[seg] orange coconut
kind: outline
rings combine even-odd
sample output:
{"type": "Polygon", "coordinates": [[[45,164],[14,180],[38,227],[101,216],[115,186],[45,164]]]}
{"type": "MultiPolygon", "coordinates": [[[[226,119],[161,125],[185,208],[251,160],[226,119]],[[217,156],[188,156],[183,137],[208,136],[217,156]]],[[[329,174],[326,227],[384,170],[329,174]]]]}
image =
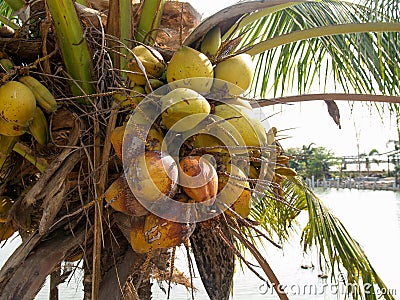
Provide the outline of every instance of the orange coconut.
{"type": "Polygon", "coordinates": [[[181,170],[179,179],[183,190],[189,197],[198,202],[211,201],[206,204],[210,205],[215,201],[211,199],[214,199],[217,194],[218,184],[218,177],[215,168],[205,159],[203,159],[199,156],[187,156],[182,159],[180,163],[181,170]]]}

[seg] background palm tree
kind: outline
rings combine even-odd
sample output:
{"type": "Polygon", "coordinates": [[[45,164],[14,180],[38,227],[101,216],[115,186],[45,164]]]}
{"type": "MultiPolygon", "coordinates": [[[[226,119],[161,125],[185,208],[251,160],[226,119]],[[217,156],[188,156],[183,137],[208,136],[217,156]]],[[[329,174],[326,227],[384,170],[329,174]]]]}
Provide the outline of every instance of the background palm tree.
{"type": "MultiPolygon", "coordinates": [[[[30,299],[37,293],[47,274],[51,274],[58,264],[77,250],[84,250],[86,275],[85,297],[100,299],[110,297],[109,291],[114,290],[118,298],[126,290],[126,286],[115,289],[116,284],[139,279],[146,283],[137,291],[130,285],[132,294],[138,292],[142,300],[149,297],[148,272],[149,257],[134,253],[123,236],[124,218],[110,218],[96,200],[104,191],[112,174],[108,164],[110,157],[110,133],[120,120],[109,91],[113,88],[124,88],[124,73],[118,72],[127,64],[125,55],[132,46],[133,31],[125,30],[135,17],[139,19],[135,37],[148,44],[154,44],[154,34],[158,28],[165,1],[141,1],[141,13],[134,17],[129,0],[110,0],[107,26],[95,30],[88,21],[83,31],[72,0],[46,0],[55,35],[41,28],[38,40],[34,34],[44,15],[39,11],[25,25],[18,20],[12,23],[17,35],[24,35],[26,42],[13,38],[0,42],[4,50],[19,63],[29,66],[24,71],[40,66],[40,73],[56,94],[65,101],[65,107],[78,113],[80,121],[87,126],[88,136],[78,137],[79,125],[70,124],[69,146],[53,160],[48,160],[48,167],[39,180],[33,179],[28,189],[15,192],[14,218],[24,239],[23,244],[0,271],[0,296],[6,298],[24,296],[30,299]],[[75,189],[64,185],[68,174],[76,165],[87,165],[92,175],[84,176],[87,188],[79,191],[79,200],[73,207],[65,204],[75,189]],[[55,196],[62,201],[56,212],[37,207],[37,200],[55,196]],[[39,232],[24,232],[28,212],[33,212],[41,218],[39,232]],[[40,45],[21,52],[15,44],[25,42],[27,46],[34,42],[40,45]],[[28,53],[51,45],[55,40],[57,44],[51,53],[47,51],[28,53]],[[50,188],[57,183],[63,193],[59,194],[50,188]],[[50,212],[54,218],[44,226],[50,212]],[[83,145],[81,153],[71,151],[83,145]],[[54,221],[62,206],[64,210],[54,221]],[[106,249],[118,249],[109,254],[106,249]],[[137,266],[132,270],[126,266],[132,265],[137,266]],[[56,88],[58,84],[68,89],[56,88]],[[30,277],[21,275],[40,274],[30,277]],[[56,253],[49,258],[47,253],[56,253]],[[116,230],[115,223],[121,225],[116,230]],[[115,277],[115,269],[120,273],[115,277]]],[[[335,122],[339,122],[339,113],[332,100],[344,100],[390,102],[392,110],[397,111],[399,98],[399,7],[397,1],[369,1],[358,3],[335,1],[297,1],[275,0],[242,2],[210,17],[201,24],[184,40],[185,44],[197,49],[206,33],[218,25],[222,30],[222,45],[213,61],[219,61],[243,52],[252,55],[257,62],[252,91],[260,106],[268,106],[295,101],[326,100],[335,122]],[[317,94],[308,94],[316,85],[321,92],[317,94]],[[276,98],[263,99],[271,92],[276,98]],[[330,84],[329,78],[334,78],[334,85],[330,84]]],[[[252,216],[270,236],[276,235],[283,240],[288,238],[293,222],[301,210],[307,210],[310,219],[303,231],[304,250],[315,245],[334,275],[342,266],[346,269],[348,282],[356,284],[357,288],[351,291],[353,298],[378,299],[374,291],[366,288],[368,283],[384,288],[384,284],[374,270],[357,242],[353,240],[341,223],[299,179],[293,176],[283,176],[281,184],[285,202],[261,200],[276,198],[276,190],[267,190],[265,195],[256,201],[252,209],[252,216]]],[[[230,238],[250,250],[271,281],[276,283],[273,273],[259,253],[239,232],[232,230],[230,238]]],[[[215,264],[221,264],[208,252],[210,260],[196,257],[197,264],[206,271],[215,269],[215,264]]],[[[24,0],[0,2],[7,3],[16,11],[24,8],[24,0]]],[[[228,297],[230,286],[222,279],[221,293],[228,297]]],[[[205,237],[201,242],[220,243],[220,239],[205,237]]],[[[222,270],[227,279],[233,270],[222,270]]],[[[225,246],[221,243],[212,251],[217,252],[225,246]]],[[[226,227],[220,223],[221,231],[226,232],[226,227]]],[[[393,299],[392,295],[385,295],[386,299],[393,299]]],[[[165,58],[172,54],[164,51],[165,58]]],[[[8,22],[5,14],[2,22],[8,22]]],[[[79,3],[90,5],[85,0],[79,3]]],[[[284,300],[285,294],[278,294],[284,300]]]]}

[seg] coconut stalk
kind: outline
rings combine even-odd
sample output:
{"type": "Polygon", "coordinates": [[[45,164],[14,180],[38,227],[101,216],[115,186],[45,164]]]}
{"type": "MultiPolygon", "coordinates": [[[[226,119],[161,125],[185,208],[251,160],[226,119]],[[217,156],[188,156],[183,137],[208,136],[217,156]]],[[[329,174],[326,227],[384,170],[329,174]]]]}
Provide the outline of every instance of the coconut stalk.
{"type": "Polygon", "coordinates": [[[31,152],[30,148],[20,143],[16,143],[13,147],[13,149],[12,150],[20,155],[30,162],[32,164],[42,173],[44,172],[48,165],[47,161],[44,159],[38,158],[32,155],[31,152]]]}
{"type": "Polygon", "coordinates": [[[150,44],[148,45],[154,44],[157,35],[157,31],[159,27],[165,4],[166,0],[143,0],[143,6],[138,27],[135,34],[135,39],[141,43],[150,44]]]}
{"type": "MultiPolygon", "coordinates": [[[[88,95],[94,93],[94,88],[91,82],[92,59],[80,24],[80,21],[77,14],[72,0],[47,0],[47,4],[53,19],[55,30],[58,38],[58,42],[66,69],[74,82],[71,84],[71,90],[74,96],[88,95]]],[[[87,103],[88,99],[80,99],[81,102],[87,103]]]]}
{"type": "Polygon", "coordinates": [[[0,22],[1,22],[7,26],[8,26],[14,30],[19,30],[21,29],[20,26],[19,26],[13,22],[8,18],[2,15],[0,15],[0,22]]]}
{"type": "MultiPolygon", "coordinates": [[[[120,43],[124,44],[128,49],[132,48],[131,42],[129,42],[132,38],[132,31],[131,26],[125,26],[132,23],[132,6],[130,0],[117,0],[113,1],[111,0],[109,4],[109,11],[107,23],[107,33],[118,38],[120,42],[110,42],[111,47],[119,47],[122,45],[120,43]]],[[[128,55],[129,50],[123,47],[121,51],[122,55],[117,52],[110,53],[112,54],[114,66],[117,69],[123,70],[127,68],[127,64],[126,55],[128,55]]],[[[121,73],[120,76],[126,76],[126,73],[121,73]]]]}
{"type": "Polygon", "coordinates": [[[17,11],[21,9],[26,3],[24,0],[5,0],[5,1],[10,7],[13,11],[17,11]]]}
{"type": "Polygon", "coordinates": [[[88,235],[84,225],[79,227],[79,225],[72,235],[68,230],[60,229],[53,232],[51,238],[41,240],[39,234],[32,234],[29,239],[19,246],[1,269],[0,276],[0,299],[34,299],[38,292],[42,288],[47,276],[53,272],[60,264],[71,250],[76,248],[84,242],[88,235]],[[33,247],[36,250],[32,251],[33,247]]]}
{"type": "Polygon", "coordinates": [[[53,273],[50,274],[50,285],[49,300],[59,300],[58,293],[58,286],[60,282],[60,278],[61,272],[60,274],[61,266],[62,265],[58,265],[55,269],[53,273]]]}

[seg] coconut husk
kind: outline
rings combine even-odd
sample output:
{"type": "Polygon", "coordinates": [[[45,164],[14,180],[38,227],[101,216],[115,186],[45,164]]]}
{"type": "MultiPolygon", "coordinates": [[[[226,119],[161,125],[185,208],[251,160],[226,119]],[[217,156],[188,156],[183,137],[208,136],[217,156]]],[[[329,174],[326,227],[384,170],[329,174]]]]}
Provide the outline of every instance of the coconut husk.
{"type": "MultiPolygon", "coordinates": [[[[171,278],[170,270],[163,270],[156,268],[153,270],[152,274],[152,278],[158,281],[164,281],[168,282],[170,281],[174,284],[178,284],[184,286],[188,291],[192,288],[190,280],[184,273],[180,271],[175,267],[174,266],[173,272],[171,278]]],[[[197,291],[197,288],[193,287],[194,291],[197,291]]]]}
{"type": "MultiPolygon", "coordinates": [[[[185,39],[190,33],[201,21],[201,15],[194,9],[192,5],[186,2],[168,1],[165,4],[164,10],[156,40],[157,46],[164,49],[177,50],[185,39]]],[[[140,11],[140,4],[134,4],[133,9],[136,16],[140,11]]],[[[139,19],[135,17],[134,24],[135,29],[139,20],[139,19]]]]}

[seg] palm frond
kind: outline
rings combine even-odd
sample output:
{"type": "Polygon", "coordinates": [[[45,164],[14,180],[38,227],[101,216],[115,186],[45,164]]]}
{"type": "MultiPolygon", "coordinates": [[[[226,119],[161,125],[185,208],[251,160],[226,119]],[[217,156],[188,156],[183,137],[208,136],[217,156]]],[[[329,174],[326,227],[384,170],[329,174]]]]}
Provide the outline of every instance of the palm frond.
{"type": "MultiPolygon", "coordinates": [[[[355,299],[369,299],[374,300],[378,299],[377,290],[388,290],[384,283],[375,271],[361,247],[350,235],[342,224],[324,204],[306,185],[303,181],[296,177],[287,177],[282,186],[287,204],[281,202],[275,201],[271,195],[268,196],[263,199],[256,199],[255,204],[252,209],[252,216],[270,236],[278,236],[281,240],[287,240],[295,229],[296,219],[301,211],[308,211],[308,222],[303,230],[301,241],[304,253],[314,247],[318,250],[324,260],[319,263],[324,263],[331,270],[331,278],[337,278],[335,273],[345,269],[347,273],[347,293],[355,299]]],[[[390,300],[394,299],[392,295],[388,294],[384,298],[390,300]]]]}
{"type": "Polygon", "coordinates": [[[307,209],[307,204],[305,196],[300,190],[300,188],[296,185],[291,184],[291,182],[287,181],[282,185],[282,190],[284,191],[286,203],[275,200],[276,196],[272,190],[265,190],[266,196],[261,198],[254,198],[251,215],[271,237],[277,236],[280,241],[284,241],[287,240],[296,228],[296,218],[302,210],[307,209]]]}
{"type": "Polygon", "coordinates": [[[371,20],[376,20],[376,15],[383,15],[393,19],[394,20],[399,20],[400,16],[400,11],[399,2],[396,0],[361,0],[360,3],[361,5],[366,6],[371,8],[371,9],[372,14],[365,16],[371,20]]]}
{"type": "MultiPolygon", "coordinates": [[[[328,88],[328,79],[333,78],[336,85],[335,90],[348,92],[379,93],[391,95],[398,94],[399,90],[399,65],[400,57],[399,48],[400,44],[397,32],[342,34],[302,40],[277,47],[259,55],[257,59],[257,68],[253,86],[255,93],[263,96],[272,91],[275,95],[288,93],[295,87],[300,94],[314,87],[316,83],[324,89],[328,88]]],[[[243,28],[237,35],[243,35],[242,48],[283,35],[299,31],[326,26],[345,24],[363,24],[373,22],[399,22],[397,11],[389,14],[386,10],[377,10],[375,5],[363,5],[352,3],[323,0],[325,1],[301,3],[295,6],[277,11],[258,20],[243,28]]]]}
{"type": "Polygon", "coordinates": [[[0,1],[0,12],[1,16],[6,17],[10,17],[12,13],[12,10],[10,6],[4,1],[0,1]]]}
{"type": "Polygon", "coordinates": [[[17,11],[21,9],[26,3],[24,0],[4,0],[5,4],[6,2],[7,4],[13,11],[17,11]]]}
{"type": "MultiPolygon", "coordinates": [[[[375,288],[377,287],[381,290],[388,290],[384,283],[375,271],[361,247],[350,235],[346,229],[340,221],[308,187],[300,180],[294,177],[287,178],[287,184],[297,186],[297,190],[305,199],[307,203],[307,209],[309,217],[308,222],[302,233],[302,241],[304,252],[314,246],[318,249],[321,254],[330,268],[332,278],[335,278],[335,271],[345,268],[347,272],[347,277],[348,287],[347,293],[355,299],[379,299],[375,288]]],[[[384,298],[390,300],[395,298],[392,295],[386,294],[384,298]]]]}

